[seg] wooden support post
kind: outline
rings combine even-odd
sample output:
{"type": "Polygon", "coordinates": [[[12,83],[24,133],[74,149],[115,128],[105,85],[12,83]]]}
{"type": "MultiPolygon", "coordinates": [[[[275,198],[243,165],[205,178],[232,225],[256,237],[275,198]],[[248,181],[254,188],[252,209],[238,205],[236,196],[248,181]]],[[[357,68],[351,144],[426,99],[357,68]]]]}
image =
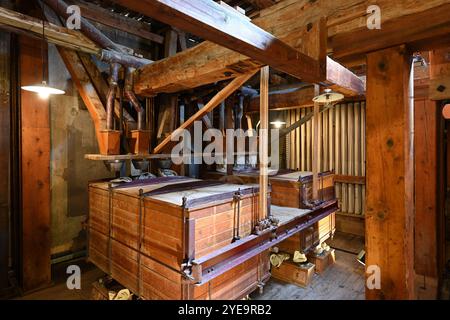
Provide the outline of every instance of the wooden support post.
{"type": "Polygon", "coordinates": [[[268,149],[269,135],[268,137],[269,123],[269,106],[268,102],[269,90],[269,72],[270,68],[267,66],[261,69],[260,86],[260,128],[259,145],[260,167],[260,179],[259,177],[260,191],[259,203],[260,213],[260,217],[264,219],[268,217],[268,201],[267,197],[268,187],[268,164],[269,160],[268,149]]]}
{"type": "Polygon", "coordinates": [[[177,129],[168,136],[154,149],[154,153],[156,154],[161,152],[167,144],[171,141],[172,137],[177,135],[181,131],[191,126],[196,121],[202,118],[216,107],[223,101],[227,98],[235,91],[248,81],[257,71],[252,72],[236,78],[232,81],[223,89],[212,98],[202,109],[197,112],[190,118],[186,121],[177,129]]]}
{"type": "Polygon", "coordinates": [[[313,191],[312,200],[319,200],[319,196],[318,192],[319,188],[319,179],[318,175],[319,171],[319,153],[320,149],[319,140],[319,127],[320,105],[317,103],[314,104],[313,128],[313,132],[312,153],[313,153],[312,158],[313,183],[313,191]]]}
{"type": "Polygon", "coordinates": [[[431,100],[443,100],[450,99],[450,48],[444,48],[446,49],[434,50],[430,52],[430,80],[429,95],[431,100]]]}
{"type": "Polygon", "coordinates": [[[366,299],[414,299],[414,221],[413,132],[412,78],[411,57],[403,45],[368,54],[367,58],[368,64],[367,117],[367,184],[366,215],[366,248],[367,252],[366,267],[370,272],[368,280],[372,285],[377,283],[373,281],[377,276],[381,280],[380,287],[373,289],[366,288],[366,299]]]}
{"type": "MultiPolygon", "coordinates": [[[[24,292],[35,290],[49,285],[51,280],[50,249],[51,244],[50,233],[50,148],[51,144],[50,135],[49,101],[41,99],[37,94],[21,90],[20,108],[21,136],[21,197],[22,201],[21,234],[21,248],[22,260],[21,277],[22,287],[24,292]]],[[[28,37],[20,37],[19,38],[19,70],[20,86],[38,83],[42,82],[42,69],[43,63],[41,55],[41,42],[28,37]]]]}
{"type": "Polygon", "coordinates": [[[10,213],[11,205],[10,197],[11,184],[8,178],[11,171],[11,163],[10,159],[11,149],[11,90],[10,81],[11,77],[10,68],[12,59],[10,46],[11,44],[11,35],[8,33],[0,33],[0,86],[2,89],[0,92],[0,177],[4,177],[0,181],[0,292],[9,286],[8,275],[10,251],[9,250],[11,244],[10,239],[10,213]]]}

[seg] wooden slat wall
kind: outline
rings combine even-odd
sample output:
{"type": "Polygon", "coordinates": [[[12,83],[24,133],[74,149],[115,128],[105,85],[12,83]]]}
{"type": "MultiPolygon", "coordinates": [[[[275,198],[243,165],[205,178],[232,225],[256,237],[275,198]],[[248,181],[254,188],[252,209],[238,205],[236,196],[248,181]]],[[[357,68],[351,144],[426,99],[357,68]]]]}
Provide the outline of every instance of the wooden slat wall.
{"type": "MultiPolygon", "coordinates": [[[[320,147],[319,166],[320,171],[334,170],[336,176],[336,194],[339,200],[340,213],[359,216],[364,216],[365,188],[365,105],[365,101],[340,104],[320,114],[319,125],[319,143],[320,147]]],[[[312,144],[313,122],[309,122],[287,135],[287,168],[297,170],[312,171],[312,144]]],[[[312,107],[287,111],[287,127],[312,111],[312,107]]]]}

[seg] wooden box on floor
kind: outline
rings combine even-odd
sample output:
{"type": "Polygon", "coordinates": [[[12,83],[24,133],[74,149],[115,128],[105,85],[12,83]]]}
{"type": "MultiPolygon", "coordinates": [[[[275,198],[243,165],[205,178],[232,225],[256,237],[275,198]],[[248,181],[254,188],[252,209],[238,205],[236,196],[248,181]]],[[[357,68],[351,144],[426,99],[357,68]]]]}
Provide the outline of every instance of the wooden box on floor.
{"type": "Polygon", "coordinates": [[[292,236],[277,245],[281,251],[289,253],[293,255],[295,251],[307,252],[323,242],[329,239],[335,232],[335,212],[316,223],[311,227],[292,236]]]}
{"type": "Polygon", "coordinates": [[[305,288],[311,283],[315,270],[315,264],[309,263],[302,265],[296,264],[288,261],[284,262],[279,268],[272,267],[271,271],[272,277],[282,281],[294,284],[299,286],[305,288]]]}
{"type": "Polygon", "coordinates": [[[336,250],[332,249],[320,255],[315,255],[317,254],[312,253],[308,255],[308,260],[316,265],[316,273],[320,274],[324,272],[329,266],[333,265],[336,261],[335,251],[336,250]]]}
{"type": "Polygon", "coordinates": [[[200,285],[189,284],[183,279],[181,266],[186,258],[197,259],[230,244],[235,236],[245,237],[250,235],[256,223],[263,219],[259,217],[258,202],[258,187],[218,184],[205,186],[199,180],[178,177],[176,178],[160,178],[110,189],[107,182],[91,183],[89,187],[90,203],[89,236],[89,254],[90,260],[124,286],[146,299],[238,299],[248,294],[258,286],[260,282],[269,277],[269,263],[267,254],[263,253],[230,270],[208,283],[200,285]],[[165,189],[169,192],[160,192],[165,189]]]}

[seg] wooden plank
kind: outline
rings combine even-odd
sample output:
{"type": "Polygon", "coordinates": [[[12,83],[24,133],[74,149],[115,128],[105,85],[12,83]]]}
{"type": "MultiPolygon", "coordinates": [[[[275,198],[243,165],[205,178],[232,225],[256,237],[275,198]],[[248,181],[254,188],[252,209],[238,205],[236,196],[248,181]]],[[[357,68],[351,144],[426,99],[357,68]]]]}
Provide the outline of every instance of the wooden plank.
{"type": "MultiPolygon", "coordinates": [[[[361,25],[354,24],[355,29],[351,31],[341,32],[336,33],[330,40],[330,45],[333,49],[333,56],[337,58],[361,55],[368,52],[406,43],[416,51],[429,50],[436,38],[447,38],[450,31],[449,16],[445,13],[450,10],[450,4],[445,1],[427,1],[426,4],[416,0],[405,0],[403,1],[391,2],[380,1],[376,3],[381,8],[382,20],[381,29],[371,30],[367,28],[366,24],[362,25],[362,21],[367,21],[367,17],[362,16],[358,19],[361,25]]],[[[361,13],[368,8],[370,1],[365,3],[352,7],[352,13],[361,13]]],[[[337,30],[341,30],[345,29],[345,22],[343,26],[336,26],[337,30]]]]}
{"type": "Polygon", "coordinates": [[[101,137],[99,132],[106,129],[106,114],[105,109],[99,96],[88,75],[80,58],[76,52],[64,48],[58,47],[58,51],[66,66],[74,82],[81,97],[87,108],[94,123],[95,131],[96,129],[97,140],[100,142],[101,137]]]}
{"type": "Polygon", "coordinates": [[[274,5],[281,0],[248,0],[248,2],[255,6],[259,9],[264,9],[270,7],[274,5]]]}
{"type": "MultiPolygon", "coordinates": [[[[99,55],[102,49],[89,39],[79,32],[55,25],[51,23],[46,23],[45,28],[45,32],[46,40],[51,43],[82,52],[99,55]]],[[[29,34],[33,34],[42,37],[42,20],[38,19],[1,7],[0,8],[0,24],[16,28],[25,31],[29,34]]]]}
{"type": "Polygon", "coordinates": [[[268,192],[268,185],[269,181],[268,177],[269,153],[269,91],[269,74],[270,68],[267,66],[261,69],[260,84],[260,95],[261,99],[260,106],[260,123],[259,146],[260,175],[259,180],[259,184],[260,188],[259,193],[259,207],[261,212],[260,217],[264,218],[268,217],[268,200],[267,196],[268,192]]]}
{"type": "MultiPolygon", "coordinates": [[[[382,31],[389,22],[394,22],[395,32],[387,32],[382,34],[388,41],[373,41],[374,38],[381,30],[367,30],[367,8],[373,3],[369,1],[353,0],[339,0],[335,1],[319,0],[314,2],[308,1],[284,1],[268,9],[261,11],[260,17],[252,21],[262,28],[269,31],[278,38],[301,51],[304,44],[302,38],[309,32],[307,27],[309,23],[313,23],[322,17],[327,17],[329,51],[334,52],[336,57],[340,52],[333,49],[333,39],[338,35],[346,35],[350,37],[356,37],[372,45],[371,50],[378,50],[392,45],[388,37],[396,37],[405,43],[422,37],[426,40],[435,35],[420,33],[421,29],[428,29],[429,25],[421,22],[428,21],[441,26],[445,25],[444,21],[433,22],[433,17],[419,20],[412,29],[415,33],[406,36],[396,30],[409,31],[399,18],[415,17],[417,13],[431,10],[444,19],[450,19],[445,13],[449,10],[447,0],[424,1],[410,0],[399,1],[383,0],[376,1],[382,11],[382,31]]],[[[219,79],[227,79],[255,67],[255,62],[235,52],[209,42],[205,42],[188,50],[182,55],[167,61],[161,61],[151,66],[144,67],[143,72],[136,84],[137,92],[144,94],[152,94],[152,92],[173,92],[215,82],[219,79]]],[[[362,55],[368,51],[368,47],[361,46],[358,41],[342,41],[341,49],[345,51],[346,47],[355,44],[362,55]]],[[[435,25],[432,29],[439,34],[443,32],[449,33],[445,28],[439,28],[435,25]]]]}
{"type": "Polygon", "coordinates": [[[165,44],[165,57],[170,57],[176,54],[177,53],[178,43],[178,33],[173,29],[169,29],[166,33],[164,46],[165,44]]]}
{"type": "Polygon", "coordinates": [[[341,183],[353,184],[360,185],[364,185],[366,180],[366,177],[362,176],[358,176],[342,175],[335,175],[335,181],[341,183]]]}
{"type": "MultiPolygon", "coordinates": [[[[308,107],[312,107],[313,105],[312,99],[315,97],[314,86],[309,86],[286,93],[279,93],[269,94],[269,106],[270,110],[278,111],[283,110],[295,109],[308,107]]],[[[259,96],[251,98],[248,106],[246,112],[250,113],[255,112],[259,112],[259,96]]]]}
{"type": "Polygon", "coordinates": [[[354,96],[363,95],[366,90],[366,85],[364,81],[353,73],[340,64],[329,57],[327,57],[326,68],[326,79],[325,83],[329,84],[329,88],[342,93],[349,96],[354,96]]]}
{"type": "Polygon", "coordinates": [[[450,48],[446,48],[444,49],[434,50],[430,52],[430,63],[429,67],[430,71],[429,94],[429,98],[436,101],[450,99],[450,48]]]}
{"type": "MultiPolygon", "coordinates": [[[[21,222],[21,252],[22,256],[21,283],[24,292],[34,290],[49,285],[51,280],[50,255],[51,244],[50,233],[50,218],[51,212],[50,207],[51,203],[50,194],[50,150],[51,146],[50,135],[49,101],[40,98],[34,93],[21,90],[20,118],[21,124],[21,196],[22,200],[21,207],[22,211],[21,222]]],[[[42,71],[41,42],[31,38],[20,36],[19,41],[19,56],[20,86],[38,83],[42,82],[42,71]]]]}
{"type": "Polygon", "coordinates": [[[312,83],[319,82],[325,80],[324,73],[325,61],[320,61],[298,51],[249,21],[242,15],[234,10],[230,10],[213,1],[205,0],[198,0],[194,2],[182,2],[167,0],[150,1],[146,0],[113,0],[113,2],[156,19],[160,21],[218,44],[252,58],[264,64],[269,65],[278,70],[312,83]]]}
{"type": "MultiPolygon", "coordinates": [[[[355,147],[354,170],[354,174],[357,176],[361,176],[361,159],[361,128],[360,130],[361,122],[360,116],[361,112],[361,103],[355,103],[354,108],[355,142],[355,147]]],[[[355,188],[355,214],[362,214],[361,199],[361,189],[362,189],[361,185],[356,184],[354,188],[355,188]]]]}
{"type": "Polygon", "coordinates": [[[11,185],[9,177],[11,170],[10,160],[11,154],[11,90],[11,48],[11,34],[4,32],[0,34],[0,127],[0,177],[6,177],[0,180],[0,291],[9,287],[8,271],[9,269],[9,249],[11,245],[10,236],[10,226],[11,192],[10,194],[11,185]]]}
{"type": "Polygon", "coordinates": [[[437,217],[437,153],[437,122],[440,116],[438,109],[438,103],[425,99],[415,100],[414,113],[414,120],[415,174],[415,240],[414,244],[415,250],[415,271],[418,275],[437,278],[438,274],[437,260],[438,252],[436,240],[438,236],[437,217]]]}
{"type": "Polygon", "coordinates": [[[73,2],[80,7],[82,16],[85,18],[99,23],[128,33],[159,44],[164,44],[164,37],[161,36],[150,31],[150,25],[131,18],[129,18],[96,5],[83,1],[78,0],[73,2]]]}
{"type": "Polygon", "coordinates": [[[202,109],[197,112],[190,118],[181,125],[178,129],[173,132],[167,137],[152,151],[156,154],[161,152],[166,145],[171,141],[172,137],[177,135],[183,130],[189,127],[196,121],[204,117],[208,113],[210,112],[235,91],[239,88],[254,75],[257,71],[253,71],[253,72],[239,77],[235,79],[231,82],[223,89],[210,100],[202,109]]]}
{"type": "Polygon", "coordinates": [[[414,200],[413,165],[412,106],[412,79],[410,57],[404,46],[400,46],[368,54],[367,129],[367,180],[366,245],[367,251],[366,266],[377,265],[380,269],[381,289],[366,289],[366,298],[371,299],[414,299],[414,200]]]}
{"type": "MultiPolygon", "coordinates": [[[[355,145],[354,141],[355,137],[354,124],[354,105],[350,103],[347,106],[347,116],[348,132],[347,136],[348,142],[348,175],[355,175],[354,170],[354,149],[355,145]]],[[[348,208],[347,213],[354,213],[354,208],[355,202],[354,195],[355,197],[354,190],[354,184],[348,184],[348,208]]]]}
{"type": "Polygon", "coordinates": [[[312,161],[313,183],[313,190],[312,195],[314,201],[319,199],[318,191],[319,187],[318,172],[319,174],[319,147],[320,149],[319,142],[319,120],[320,114],[319,112],[320,108],[319,104],[315,103],[314,108],[313,126],[312,143],[312,161]]]}

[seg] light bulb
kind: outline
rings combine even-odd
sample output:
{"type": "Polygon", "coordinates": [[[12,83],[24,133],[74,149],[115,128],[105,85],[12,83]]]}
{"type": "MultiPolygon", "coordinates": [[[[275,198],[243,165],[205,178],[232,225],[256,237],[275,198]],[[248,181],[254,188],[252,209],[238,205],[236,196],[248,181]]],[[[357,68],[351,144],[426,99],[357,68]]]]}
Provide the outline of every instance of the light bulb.
{"type": "Polygon", "coordinates": [[[49,93],[47,92],[42,92],[38,93],[39,98],[43,100],[47,100],[49,97],[49,93]]]}
{"type": "Polygon", "coordinates": [[[282,121],[276,120],[278,121],[271,122],[271,124],[275,126],[275,128],[279,129],[280,128],[287,123],[282,121]]]}

